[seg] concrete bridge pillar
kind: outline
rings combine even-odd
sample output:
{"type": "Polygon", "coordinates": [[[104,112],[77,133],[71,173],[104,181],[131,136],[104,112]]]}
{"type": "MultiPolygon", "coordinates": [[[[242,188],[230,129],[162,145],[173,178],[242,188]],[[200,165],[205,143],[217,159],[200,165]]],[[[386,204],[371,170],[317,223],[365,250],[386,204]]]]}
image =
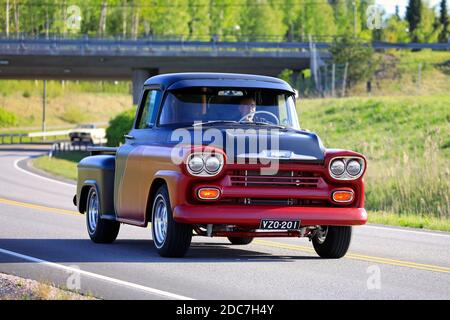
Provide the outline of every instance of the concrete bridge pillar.
{"type": "Polygon", "coordinates": [[[132,72],[132,87],[133,105],[137,105],[138,104],[141,97],[143,85],[147,79],[159,73],[159,69],[133,69],[132,72]]]}

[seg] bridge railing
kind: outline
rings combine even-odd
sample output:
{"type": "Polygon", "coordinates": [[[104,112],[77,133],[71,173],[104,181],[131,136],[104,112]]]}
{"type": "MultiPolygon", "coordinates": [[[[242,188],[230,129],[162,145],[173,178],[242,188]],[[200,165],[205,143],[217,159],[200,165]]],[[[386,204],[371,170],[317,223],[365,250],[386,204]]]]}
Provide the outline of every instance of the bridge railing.
{"type": "MultiPolygon", "coordinates": [[[[0,39],[0,52],[16,51],[25,52],[53,52],[76,51],[80,52],[99,51],[106,51],[109,53],[120,55],[122,51],[128,52],[133,51],[139,52],[146,51],[256,51],[260,50],[269,51],[299,51],[309,49],[309,42],[296,43],[292,42],[220,42],[198,41],[178,41],[174,40],[166,41],[142,40],[115,40],[93,39],[0,39]]],[[[326,43],[316,43],[317,49],[326,49],[329,45],[326,43]]]]}
{"type": "MultiPolygon", "coordinates": [[[[191,51],[195,52],[204,51],[214,51],[218,52],[231,51],[263,51],[261,52],[273,51],[277,52],[284,51],[292,51],[296,52],[309,50],[310,46],[310,42],[284,42],[262,41],[198,41],[140,39],[135,40],[117,39],[103,39],[87,38],[65,39],[57,38],[53,39],[37,38],[0,38],[0,53],[41,53],[76,52],[79,54],[85,54],[98,52],[101,53],[107,52],[114,55],[120,55],[125,53],[144,54],[150,51],[191,51]]],[[[373,49],[421,49],[450,50],[450,43],[400,43],[372,42],[373,49]]],[[[330,48],[331,42],[315,42],[315,47],[320,50],[324,50],[330,48]]]]}
{"type": "Polygon", "coordinates": [[[0,144],[13,144],[20,143],[18,144],[29,143],[33,143],[38,141],[36,140],[40,140],[40,142],[44,142],[45,138],[45,142],[50,143],[58,138],[67,137],[66,141],[68,141],[69,130],[59,130],[57,131],[38,132],[24,133],[4,133],[0,134],[0,144]]]}
{"type": "Polygon", "coordinates": [[[82,142],[74,144],[69,141],[66,141],[62,140],[60,141],[56,141],[53,143],[51,148],[48,154],[49,157],[52,157],[58,154],[69,152],[79,151],[83,151],[87,152],[89,147],[92,146],[91,144],[86,142],[82,142]]]}

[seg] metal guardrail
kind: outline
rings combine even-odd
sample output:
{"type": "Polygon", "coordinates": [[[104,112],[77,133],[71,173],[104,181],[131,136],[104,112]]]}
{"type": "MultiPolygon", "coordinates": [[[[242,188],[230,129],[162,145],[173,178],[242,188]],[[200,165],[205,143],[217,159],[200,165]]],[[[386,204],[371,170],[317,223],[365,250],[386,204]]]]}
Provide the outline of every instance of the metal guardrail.
{"type": "MultiPolygon", "coordinates": [[[[6,133],[0,134],[0,144],[10,144],[17,143],[14,138],[18,138],[18,143],[20,144],[25,143],[23,138],[28,138],[29,142],[33,142],[33,139],[40,138],[54,137],[55,138],[63,136],[68,136],[70,132],[73,132],[73,129],[69,129],[65,130],[49,131],[43,132],[19,133],[6,133]]],[[[106,138],[100,138],[100,146],[107,142],[106,138]]],[[[56,142],[61,142],[61,141],[73,143],[73,144],[80,143],[77,141],[73,142],[68,140],[59,140],[56,142]]],[[[51,140],[46,142],[49,143],[54,142],[51,140]]],[[[79,142],[82,143],[84,142],[79,142]]]]}
{"type": "Polygon", "coordinates": [[[92,145],[86,142],[82,142],[74,144],[72,142],[68,141],[56,141],[58,142],[54,142],[49,152],[48,157],[52,157],[56,154],[64,152],[81,151],[86,151],[86,153],[91,145],[92,147],[92,145]]]}
{"type": "MultiPolygon", "coordinates": [[[[0,53],[32,53],[52,52],[50,53],[79,52],[81,55],[89,53],[102,53],[106,51],[111,55],[119,55],[134,52],[138,54],[150,51],[243,51],[302,51],[309,50],[310,42],[276,42],[266,41],[244,42],[240,41],[236,42],[228,41],[189,41],[177,40],[159,41],[143,39],[133,40],[87,39],[17,39],[0,39],[0,53]]],[[[446,50],[450,50],[450,43],[400,43],[372,42],[373,49],[423,49],[446,50]]],[[[316,49],[328,49],[332,44],[328,42],[315,42],[316,49]]]]}
{"type": "MultiPolygon", "coordinates": [[[[173,52],[244,52],[252,51],[281,52],[286,51],[291,52],[306,51],[309,47],[309,42],[220,42],[198,41],[162,41],[140,40],[112,40],[92,39],[84,40],[60,39],[56,40],[36,39],[0,39],[0,53],[25,54],[42,54],[75,53],[80,55],[105,54],[114,55],[133,54],[135,55],[148,54],[148,52],[162,52],[166,53],[173,52]]],[[[326,49],[329,45],[325,43],[316,43],[317,49],[326,49]]]]}
{"type": "Polygon", "coordinates": [[[0,144],[12,144],[17,143],[15,139],[16,138],[18,138],[18,143],[20,144],[24,143],[24,138],[29,138],[28,140],[33,143],[33,139],[38,138],[42,138],[53,137],[55,138],[59,136],[68,135],[69,131],[70,130],[60,130],[58,131],[37,132],[27,133],[8,133],[0,134],[0,144]]]}

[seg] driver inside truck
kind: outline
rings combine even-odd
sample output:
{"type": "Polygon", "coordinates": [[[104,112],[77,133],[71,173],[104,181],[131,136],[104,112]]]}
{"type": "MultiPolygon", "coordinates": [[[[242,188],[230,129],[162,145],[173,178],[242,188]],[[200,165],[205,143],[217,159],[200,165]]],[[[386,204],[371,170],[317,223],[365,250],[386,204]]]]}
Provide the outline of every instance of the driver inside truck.
{"type": "Polygon", "coordinates": [[[240,102],[239,108],[240,114],[242,121],[247,121],[251,122],[256,121],[255,119],[256,105],[255,99],[249,96],[243,98],[240,102]]]}

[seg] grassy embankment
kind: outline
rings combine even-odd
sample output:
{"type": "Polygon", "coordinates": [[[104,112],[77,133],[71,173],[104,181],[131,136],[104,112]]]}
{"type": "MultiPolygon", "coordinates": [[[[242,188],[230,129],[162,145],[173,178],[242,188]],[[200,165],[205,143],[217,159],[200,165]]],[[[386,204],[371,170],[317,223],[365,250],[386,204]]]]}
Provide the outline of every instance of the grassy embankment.
{"type": "Polygon", "coordinates": [[[366,92],[366,83],[362,82],[349,90],[348,96],[398,96],[421,95],[426,96],[448,94],[450,91],[450,53],[445,51],[436,51],[424,50],[417,52],[403,51],[395,51],[391,50],[382,55],[376,54],[380,62],[378,71],[372,80],[372,93],[366,92]],[[421,67],[419,72],[419,63],[421,67]]]}
{"type": "Polygon", "coordinates": [[[337,148],[348,148],[365,154],[369,160],[366,178],[366,208],[371,211],[370,222],[445,230],[450,231],[450,169],[449,165],[450,147],[450,95],[429,97],[391,97],[306,100],[300,104],[302,126],[318,133],[326,146],[337,148]]]}
{"type": "Polygon", "coordinates": [[[81,159],[89,155],[89,152],[78,151],[73,152],[67,152],[59,154],[52,158],[45,156],[40,157],[33,160],[33,166],[39,169],[50,173],[54,175],[68,179],[75,180],[77,179],[77,169],[76,165],[81,159]]]}
{"type": "MultiPolygon", "coordinates": [[[[58,129],[70,127],[82,123],[106,123],[117,114],[131,107],[131,99],[128,82],[120,82],[116,84],[109,82],[81,82],[67,81],[63,84],[59,81],[48,81],[47,90],[47,99],[46,122],[47,127],[51,129],[58,129]]],[[[42,116],[42,99],[43,81],[25,81],[1,80],[0,85],[0,133],[10,133],[40,131],[42,116]]]]}

